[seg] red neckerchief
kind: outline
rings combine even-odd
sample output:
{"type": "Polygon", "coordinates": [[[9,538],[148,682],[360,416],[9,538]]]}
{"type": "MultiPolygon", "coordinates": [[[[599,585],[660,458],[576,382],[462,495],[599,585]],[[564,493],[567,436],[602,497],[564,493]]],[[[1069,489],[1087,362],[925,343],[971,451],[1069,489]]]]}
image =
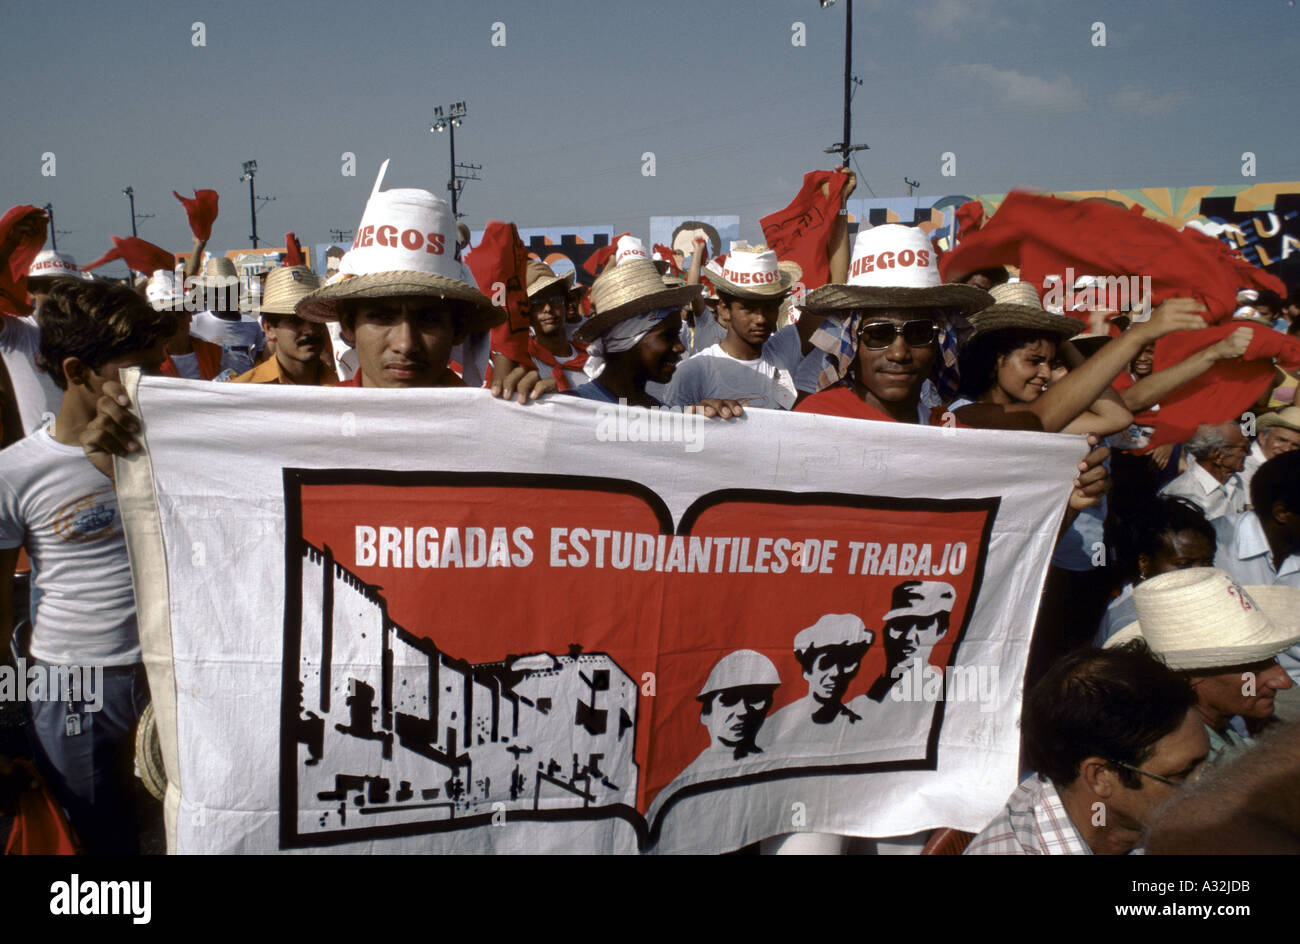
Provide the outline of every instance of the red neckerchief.
{"type": "Polygon", "coordinates": [[[561,363],[555,355],[540,344],[536,337],[530,335],[528,345],[528,352],[535,362],[544,363],[551,367],[558,391],[564,391],[570,389],[571,385],[564,373],[565,370],[581,371],[588,360],[587,352],[578,351],[568,360],[561,363]]]}

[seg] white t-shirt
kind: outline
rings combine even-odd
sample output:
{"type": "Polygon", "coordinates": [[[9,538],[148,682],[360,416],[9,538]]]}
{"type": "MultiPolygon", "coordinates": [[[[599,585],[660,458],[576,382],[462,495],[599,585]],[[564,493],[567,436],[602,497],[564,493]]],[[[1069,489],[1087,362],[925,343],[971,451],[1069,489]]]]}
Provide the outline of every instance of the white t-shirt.
{"type": "Polygon", "coordinates": [[[718,343],[679,363],[663,400],[669,406],[689,406],[707,398],[730,399],[749,398],[744,406],[768,409],[792,409],[798,395],[790,371],[780,368],[768,359],[766,343],[761,357],[750,360],[742,360],[725,353],[718,343]]]}
{"type": "Polygon", "coordinates": [[[40,328],[31,316],[19,318],[13,317],[0,317],[0,353],[12,382],[25,435],[43,426],[48,418],[57,415],[64,394],[50,376],[36,367],[35,359],[39,349],[40,328]]]}
{"type": "Polygon", "coordinates": [[[54,664],[128,665],[141,662],[131,572],[113,484],[92,466],[81,447],[58,444],[44,427],[0,452],[0,548],[25,547],[31,559],[39,593],[30,652],[35,658],[54,664]]]}

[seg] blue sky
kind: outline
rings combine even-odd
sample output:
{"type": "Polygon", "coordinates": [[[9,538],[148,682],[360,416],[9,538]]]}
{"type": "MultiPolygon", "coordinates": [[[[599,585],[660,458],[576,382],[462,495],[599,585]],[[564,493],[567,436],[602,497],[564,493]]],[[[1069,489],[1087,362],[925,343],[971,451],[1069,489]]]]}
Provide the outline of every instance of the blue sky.
{"type": "MultiPolygon", "coordinates": [[[[392,157],[387,184],[446,191],[448,140],[428,132],[433,106],[465,100],[470,113],[457,135],[457,159],[482,164],[482,180],[468,183],[460,207],[475,229],[492,217],[531,226],[606,224],[647,236],[649,215],[740,214],[742,237],[759,238],[757,218],[788,203],[805,171],[834,164],[821,150],[841,137],[844,0],[823,11],[815,0],[659,0],[655,2],[408,2],[267,4],[263,2],[11,3],[5,5],[0,47],[12,95],[10,126],[0,142],[0,204],[54,204],[60,245],[85,263],[109,248],[109,234],[130,235],[126,185],[134,187],[141,236],[174,251],[189,248],[188,229],[172,190],[217,189],[223,204],[210,247],[222,251],[249,245],[248,191],[238,180],[243,160],[258,160],[257,191],[277,198],[258,212],[259,237],[277,246],[290,229],[306,244],[325,241],[331,228],[354,229],[381,160],[392,157]],[[341,175],[343,151],[356,154],[356,177],[341,175]],[[642,153],[655,154],[655,177],[642,176],[642,153]],[[192,45],[193,23],[204,23],[207,46],[192,45]],[[495,22],[505,23],[505,46],[491,46],[495,22]],[[806,46],[792,45],[794,22],[805,24],[806,46]],[[54,152],[56,175],[41,175],[45,152],[54,152]]],[[[1300,135],[1293,117],[1299,9],[1286,0],[1121,3],[1026,0],[855,0],[853,139],[872,148],[859,155],[860,196],[905,194],[905,174],[927,194],[1001,192],[1011,188],[1082,189],[1241,183],[1241,153],[1256,154],[1258,181],[1300,180],[1300,135]],[[939,175],[944,152],[956,154],[956,177],[939,175]],[[1094,22],[1105,23],[1106,46],[1092,45],[1094,22]]]]}

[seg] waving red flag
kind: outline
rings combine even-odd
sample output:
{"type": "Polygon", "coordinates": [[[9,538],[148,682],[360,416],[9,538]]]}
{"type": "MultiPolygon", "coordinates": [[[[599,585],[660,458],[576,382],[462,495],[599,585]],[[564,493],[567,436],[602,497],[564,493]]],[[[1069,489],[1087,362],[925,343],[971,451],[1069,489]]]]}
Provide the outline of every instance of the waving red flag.
{"type": "Polygon", "coordinates": [[[941,260],[940,269],[945,282],[957,280],[975,270],[998,265],[1019,265],[1022,279],[1042,292],[1044,276],[1072,268],[1077,275],[1150,277],[1154,305],[1173,297],[1197,297],[1205,303],[1211,323],[1230,318],[1242,277],[1215,242],[1194,231],[1181,231],[1105,201],[1072,201],[1013,190],[983,228],[969,235],[941,260]]]}
{"type": "Polygon", "coordinates": [[[509,315],[507,321],[492,330],[491,349],[493,353],[501,353],[520,364],[530,363],[528,352],[528,336],[529,324],[526,288],[527,251],[519,237],[515,224],[489,220],[480,242],[464,259],[480,290],[495,302],[498,295],[496,286],[504,286],[506,307],[509,315]]]}
{"type": "Polygon", "coordinates": [[[212,226],[218,214],[218,195],[215,190],[195,190],[195,198],[187,198],[174,191],[174,195],[184,206],[192,233],[197,238],[205,241],[210,238],[212,226]]]}
{"type": "Polygon", "coordinates": [[[1156,343],[1153,370],[1158,371],[1178,363],[1230,334],[1244,324],[1252,329],[1252,339],[1244,355],[1239,359],[1219,361],[1207,371],[1164,398],[1151,424],[1155,429],[1148,448],[1186,441],[1201,423],[1215,424],[1238,419],[1273,383],[1275,362],[1291,371],[1300,368],[1300,339],[1262,326],[1235,321],[1227,321],[1200,331],[1176,332],[1161,339],[1156,343]]]}
{"type": "Polygon", "coordinates": [[[981,202],[973,200],[962,204],[956,211],[956,217],[958,225],[958,239],[962,238],[980,228],[984,220],[984,208],[981,202]]]}
{"type": "Polygon", "coordinates": [[[301,245],[293,232],[288,232],[285,237],[286,247],[286,256],[281,266],[300,266],[304,265],[303,256],[301,245]]]}
{"type": "Polygon", "coordinates": [[[98,259],[81,267],[81,271],[89,271],[115,260],[122,258],[133,272],[150,273],[158,269],[173,269],[175,265],[175,257],[162,248],[137,237],[120,238],[112,235],[114,247],[98,259]]]}
{"type": "Polygon", "coordinates": [[[32,311],[27,299],[27,275],[36,256],[40,252],[46,237],[47,219],[42,209],[27,204],[10,208],[0,219],[0,313],[10,315],[24,315],[32,311]]]}
{"type": "Polygon", "coordinates": [[[801,265],[803,286],[810,291],[825,284],[830,279],[828,244],[832,228],[841,206],[841,193],[848,179],[847,174],[830,171],[814,171],[805,174],[800,191],[786,208],[762,218],[760,222],[768,247],[774,251],[779,259],[793,261],[801,265]]]}

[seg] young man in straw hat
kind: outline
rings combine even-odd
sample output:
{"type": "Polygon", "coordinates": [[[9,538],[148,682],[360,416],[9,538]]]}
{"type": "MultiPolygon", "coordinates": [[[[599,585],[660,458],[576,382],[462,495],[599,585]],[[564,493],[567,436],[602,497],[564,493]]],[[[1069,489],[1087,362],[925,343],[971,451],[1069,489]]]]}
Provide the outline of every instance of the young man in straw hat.
{"type": "MultiPolygon", "coordinates": [[[[781,306],[803,274],[796,262],[778,262],[775,253],[761,246],[734,248],[720,266],[715,260],[703,268],[703,275],[714,287],[718,294],[717,319],[727,334],[722,340],[696,353],[678,368],[664,398],[670,405],[686,405],[708,397],[741,400],[761,409],[792,409],[801,390],[809,392],[816,389],[820,357],[804,357],[804,342],[797,323],[776,331],[781,306]]],[[[805,330],[811,335],[811,318],[805,330]]]]}
{"type": "MultiPolygon", "coordinates": [[[[591,381],[572,391],[574,395],[607,403],[621,403],[641,407],[658,407],[664,405],[645,390],[650,382],[669,383],[685,347],[680,343],[681,309],[699,289],[692,286],[667,287],[651,259],[633,257],[604,270],[591,289],[593,314],[574,335],[574,340],[587,346],[588,360],[584,369],[591,381]]],[[[705,399],[687,407],[687,411],[725,418],[740,416],[744,409],[734,401],[705,399]]]]}
{"type": "Polygon", "coordinates": [[[1283,586],[1243,586],[1225,572],[1216,568],[1193,568],[1160,575],[1136,587],[1133,594],[1138,620],[1107,641],[1108,649],[1139,638],[1173,670],[1185,676],[1196,692],[1196,706],[1209,736],[1211,763],[1251,743],[1229,724],[1235,716],[1259,722],[1273,718],[1276,693],[1293,687],[1292,680],[1278,663],[1277,656],[1300,641],[1300,589],[1283,586]]]}
{"type": "Polygon", "coordinates": [[[261,303],[261,319],[268,344],[273,344],[274,354],[252,370],[234,378],[234,382],[321,386],[333,386],[338,382],[336,373],[327,367],[322,355],[326,351],[327,334],[322,324],[305,320],[295,314],[297,302],[320,287],[320,280],[307,266],[274,268],[267,276],[261,303]]]}
{"type": "Polygon", "coordinates": [[[1027,696],[1022,714],[1026,760],[1035,772],[1018,786],[1003,809],[968,845],[965,855],[1010,855],[1127,854],[1140,846],[1156,809],[1176,794],[1207,758],[1209,744],[1189,683],[1164,666],[1139,642],[1106,651],[1078,650],[1056,664],[1027,696]]]}
{"type": "Polygon", "coordinates": [[[930,423],[930,411],[921,401],[922,387],[939,365],[941,334],[951,334],[953,313],[968,315],[993,301],[985,291],[968,285],[941,284],[935,253],[924,233],[915,228],[889,223],[860,232],[855,240],[847,284],[827,284],[808,294],[802,306],[803,313],[826,319],[812,335],[812,344],[830,356],[818,382],[819,391],[799,404],[798,411],[889,422],[930,423]]]}
{"type": "MultiPolygon", "coordinates": [[[[430,192],[416,189],[379,190],[388,165],[385,161],[373,190],[351,251],[345,255],[338,276],[298,301],[294,313],[310,322],[340,322],[344,338],[355,348],[360,367],[351,380],[336,386],[398,389],[466,386],[450,368],[450,351],[472,331],[486,331],[505,320],[505,311],[493,308],[488,298],[467,282],[463,266],[453,258],[455,226],[448,204],[430,192]]],[[[88,458],[104,474],[112,478],[112,457],[138,449],[136,420],[129,411],[130,401],[120,383],[109,382],[82,440],[88,458]]],[[[524,403],[554,389],[554,381],[542,381],[536,371],[512,373],[492,394],[524,403]]]]}

